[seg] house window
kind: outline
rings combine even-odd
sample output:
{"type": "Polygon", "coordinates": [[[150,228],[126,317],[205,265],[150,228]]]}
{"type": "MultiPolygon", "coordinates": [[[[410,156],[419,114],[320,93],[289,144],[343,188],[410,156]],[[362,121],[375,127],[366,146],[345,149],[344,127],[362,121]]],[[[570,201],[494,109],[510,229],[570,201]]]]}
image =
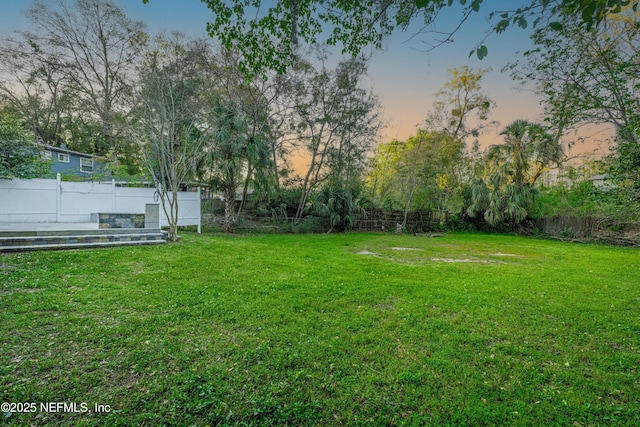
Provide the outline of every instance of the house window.
{"type": "Polygon", "coordinates": [[[93,172],[93,160],[91,159],[81,158],[80,161],[80,170],[83,172],[89,173],[93,172]]]}
{"type": "Polygon", "coordinates": [[[46,160],[51,160],[52,158],[52,154],[50,150],[44,150],[43,153],[43,159],[46,160]]]}
{"type": "Polygon", "coordinates": [[[58,160],[59,162],[68,163],[70,162],[70,158],[68,154],[62,153],[58,153],[58,160]]]}

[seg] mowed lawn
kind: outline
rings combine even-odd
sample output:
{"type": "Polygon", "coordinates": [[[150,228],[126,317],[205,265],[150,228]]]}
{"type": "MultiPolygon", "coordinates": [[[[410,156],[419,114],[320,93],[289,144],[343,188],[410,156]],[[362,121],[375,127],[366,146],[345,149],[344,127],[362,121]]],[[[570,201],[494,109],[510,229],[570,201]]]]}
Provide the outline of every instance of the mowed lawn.
{"type": "Polygon", "coordinates": [[[180,243],[163,246],[13,254],[0,256],[0,402],[37,403],[36,412],[1,414],[0,425],[202,426],[207,425],[450,425],[595,426],[640,425],[640,250],[564,243],[500,235],[452,234],[437,238],[372,234],[314,235],[201,236],[185,233],[180,243]],[[42,402],[64,402],[56,412],[41,410],[42,402]]]}

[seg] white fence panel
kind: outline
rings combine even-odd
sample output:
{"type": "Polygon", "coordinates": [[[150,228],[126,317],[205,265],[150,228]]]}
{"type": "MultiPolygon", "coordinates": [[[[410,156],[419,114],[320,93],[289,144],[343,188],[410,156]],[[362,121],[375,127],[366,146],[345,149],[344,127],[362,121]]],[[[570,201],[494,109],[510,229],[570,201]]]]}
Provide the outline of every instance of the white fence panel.
{"type": "Polygon", "coordinates": [[[0,180],[0,222],[55,222],[57,218],[56,184],[56,180],[44,179],[22,180],[15,179],[13,180],[0,180]]]}
{"type": "MultiPolygon", "coordinates": [[[[61,182],[61,189],[60,193],[61,197],[59,222],[90,222],[90,213],[113,213],[113,208],[112,196],[113,190],[113,185],[109,184],[85,182],[61,182]]],[[[144,206],[141,212],[144,212],[144,206]]]]}
{"type": "MultiPolygon", "coordinates": [[[[199,192],[178,192],[178,211],[179,225],[199,225],[201,216],[201,200],[199,192]]],[[[168,225],[166,222],[166,217],[160,206],[161,212],[161,223],[168,225]]]]}
{"type": "MultiPolygon", "coordinates": [[[[115,190],[116,197],[115,198],[115,207],[113,212],[118,213],[137,213],[137,210],[142,206],[143,210],[140,212],[144,212],[144,203],[161,203],[158,199],[154,199],[155,188],[136,188],[116,187],[115,190]]],[[[161,220],[164,215],[160,206],[161,220]]]]}
{"type": "MultiPolygon", "coordinates": [[[[63,182],[58,179],[41,179],[25,180],[15,179],[13,180],[0,180],[0,222],[90,222],[91,214],[96,213],[144,213],[146,203],[160,203],[161,201],[154,197],[155,188],[137,188],[117,187],[115,183],[63,182]]],[[[200,226],[201,214],[200,192],[178,192],[179,226],[195,225],[200,226]]],[[[160,205],[160,214],[161,226],[168,226],[167,220],[160,205]]]]}

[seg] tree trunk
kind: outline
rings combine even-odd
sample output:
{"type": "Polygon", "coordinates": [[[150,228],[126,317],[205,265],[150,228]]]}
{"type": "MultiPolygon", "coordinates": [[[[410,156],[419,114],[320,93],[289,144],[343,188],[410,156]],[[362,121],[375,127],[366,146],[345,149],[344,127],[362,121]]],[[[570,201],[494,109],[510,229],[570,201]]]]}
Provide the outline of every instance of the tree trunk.
{"type": "Polygon", "coordinates": [[[278,158],[275,146],[271,151],[272,163],[272,169],[271,173],[273,174],[273,180],[274,180],[273,184],[277,194],[281,193],[280,192],[280,179],[277,161],[279,159],[278,158]]]}
{"type": "Polygon", "coordinates": [[[236,184],[235,180],[230,181],[224,191],[224,196],[225,200],[224,202],[225,208],[224,219],[222,227],[223,232],[232,232],[235,221],[235,194],[236,184]]]}
{"type": "Polygon", "coordinates": [[[237,213],[237,215],[239,218],[241,214],[248,194],[248,189],[251,178],[253,174],[254,168],[249,162],[248,167],[248,169],[246,178],[244,181],[243,190],[242,195],[237,213]]]}
{"type": "Polygon", "coordinates": [[[161,203],[164,213],[169,225],[169,233],[168,237],[170,241],[175,242],[178,240],[177,230],[178,226],[178,196],[176,191],[172,191],[170,196],[168,191],[161,189],[157,190],[160,197],[161,203]]]}
{"type": "Polygon", "coordinates": [[[223,232],[230,232],[233,230],[234,216],[235,207],[234,198],[225,197],[225,209],[224,220],[222,228],[223,232]]]}
{"type": "Polygon", "coordinates": [[[178,231],[178,191],[172,191],[172,201],[170,206],[171,210],[171,215],[169,227],[169,239],[173,242],[177,242],[178,238],[177,229],[178,231]]]}

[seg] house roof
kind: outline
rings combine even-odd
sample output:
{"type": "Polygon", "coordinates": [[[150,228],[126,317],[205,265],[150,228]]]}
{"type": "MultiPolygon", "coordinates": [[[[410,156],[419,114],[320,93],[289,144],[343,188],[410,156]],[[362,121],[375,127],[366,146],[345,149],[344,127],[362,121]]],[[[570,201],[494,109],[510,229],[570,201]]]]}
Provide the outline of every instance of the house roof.
{"type": "Polygon", "coordinates": [[[599,175],[595,175],[589,178],[588,179],[588,180],[593,181],[604,180],[608,178],[610,176],[607,174],[597,174],[599,175]]]}
{"type": "Polygon", "coordinates": [[[69,154],[73,154],[84,157],[95,158],[95,156],[91,154],[79,152],[60,147],[56,147],[45,144],[40,144],[40,145],[43,149],[58,152],[69,154]]]}

